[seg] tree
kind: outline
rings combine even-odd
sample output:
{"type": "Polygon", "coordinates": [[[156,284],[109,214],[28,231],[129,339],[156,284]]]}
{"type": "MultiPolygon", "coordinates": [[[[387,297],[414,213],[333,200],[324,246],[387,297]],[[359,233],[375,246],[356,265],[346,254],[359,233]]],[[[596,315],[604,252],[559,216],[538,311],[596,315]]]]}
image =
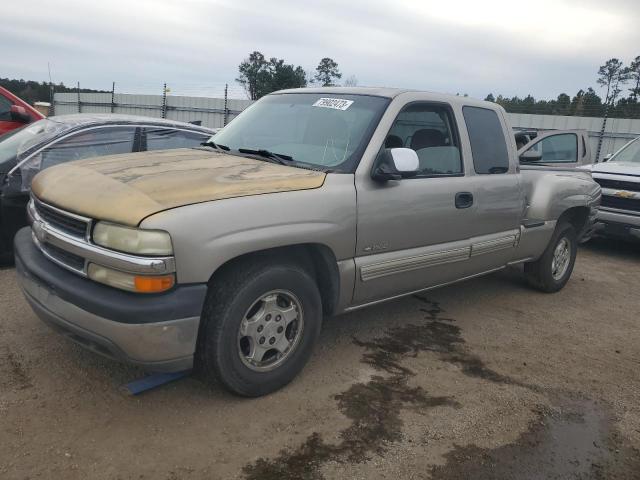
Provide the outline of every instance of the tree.
{"type": "MultiPolygon", "coordinates": [[[[0,85],[8,90],[15,95],[23,99],[28,103],[32,104],[37,101],[51,101],[52,93],[52,88],[57,92],[77,92],[77,87],[67,87],[63,84],[51,85],[47,82],[41,82],[4,78],[0,78],[0,85]]],[[[80,90],[81,93],[88,93],[97,92],[102,93],[106,91],[82,88],[80,90]]]]}
{"type": "Polygon", "coordinates": [[[332,58],[324,57],[320,62],[316,68],[315,80],[319,82],[323,86],[335,86],[334,80],[340,79],[342,75],[338,69],[338,64],[332,58]]]}
{"type": "Polygon", "coordinates": [[[345,79],[343,85],[346,87],[354,87],[358,85],[358,80],[356,76],[355,75],[351,75],[345,79]]]}
{"type": "Polygon", "coordinates": [[[307,86],[306,73],[301,66],[294,67],[292,64],[285,64],[283,59],[270,58],[268,66],[271,76],[269,88],[270,91],[275,91],[290,88],[301,88],[307,86]]]}
{"type": "Polygon", "coordinates": [[[490,93],[486,96],[485,101],[493,102],[497,101],[496,100],[492,93],[490,93]]]}
{"type": "Polygon", "coordinates": [[[239,75],[236,81],[243,86],[248,96],[252,100],[256,100],[267,93],[265,90],[265,85],[268,75],[267,61],[262,53],[258,51],[253,51],[247,59],[243,60],[239,66],[239,75]]]}
{"type": "Polygon", "coordinates": [[[571,102],[571,98],[565,93],[561,93],[557,98],[555,106],[555,113],[561,115],[569,115],[570,111],[571,102]]]}
{"type": "Polygon", "coordinates": [[[606,88],[605,103],[608,106],[613,105],[618,96],[621,92],[620,86],[628,81],[630,77],[628,69],[624,67],[623,62],[616,58],[612,58],[599,68],[597,83],[605,88],[606,88]]]}
{"type": "Polygon", "coordinates": [[[289,88],[299,88],[307,86],[306,73],[302,67],[290,64],[286,64],[283,59],[278,59],[273,57],[267,61],[261,52],[253,51],[239,66],[239,75],[236,81],[242,85],[247,93],[248,97],[252,100],[256,100],[267,94],[277,90],[289,88]]]}
{"type": "Polygon", "coordinates": [[[638,96],[640,96],[640,56],[637,56],[631,63],[628,69],[629,78],[633,83],[633,88],[629,89],[631,93],[630,98],[632,98],[634,102],[638,100],[638,96]]]}

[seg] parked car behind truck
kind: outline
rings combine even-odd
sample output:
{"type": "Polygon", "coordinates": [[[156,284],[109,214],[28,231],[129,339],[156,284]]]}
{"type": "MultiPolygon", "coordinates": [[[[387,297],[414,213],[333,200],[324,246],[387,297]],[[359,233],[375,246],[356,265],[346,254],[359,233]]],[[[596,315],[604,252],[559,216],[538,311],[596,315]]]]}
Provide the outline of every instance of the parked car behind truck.
{"type": "Polygon", "coordinates": [[[588,133],[586,130],[547,130],[534,132],[528,131],[516,131],[515,135],[519,158],[522,165],[531,166],[541,166],[545,168],[551,167],[564,169],[582,167],[593,163],[588,133]]]}
{"type": "Polygon", "coordinates": [[[598,213],[597,220],[600,234],[634,240],[640,240],[640,136],[625,145],[605,162],[594,165],[592,169],[592,175],[594,179],[602,188],[602,202],[598,213]]]}
{"type": "Polygon", "coordinates": [[[109,114],[75,114],[50,117],[39,121],[22,129],[13,131],[0,139],[0,264],[13,257],[11,248],[15,233],[27,223],[26,206],[28,202],[31,180],[39,171],[64,162],[113,154],[161,150],[199,145],[213,134],[213,130],[186,123],[152,118],[109,114]]]}
{"type": "Polygon", "coordinates": [[[74,162],[51,168],[35,176],[29,211],[33,226],[19,231],[15,241],[17,271],[25,296],[40,318],[91,350],[154,370],[177,371],[199,366],[208,377],[221,381],[230,391],[247,396],[264,395],[292,381],[309,359],[324,317],[521,264],[531,284],[544,292],[557,292],[569,281],[576,255],[577,239],[594,221],[601,190],[586,171],[520,170],[514,139],[503,108],[495,104],[459,97],[395,89],[325,88],[280,91],[262,98],[211,139],[207,147],[143,153],[74,162]]]}
{"type": "Polygon", "coordinates": [[[2,87],[0,87],[0,136],[6,133],[24,126],[28,124],[44,118],[44,116],[29,104],[2,87]]]}

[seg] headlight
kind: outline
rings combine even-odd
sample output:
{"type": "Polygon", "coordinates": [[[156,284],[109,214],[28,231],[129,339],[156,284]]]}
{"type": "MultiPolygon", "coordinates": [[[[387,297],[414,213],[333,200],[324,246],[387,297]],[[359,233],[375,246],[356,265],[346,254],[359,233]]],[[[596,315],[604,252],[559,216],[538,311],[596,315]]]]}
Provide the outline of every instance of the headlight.
{"type": "Polygon", "coordinates": [[[157,230],[148,230],[126,227],[113,224],[106,222],[98,222],[95,226],[93,232],[93,241],[99,245],[111,249],[128,253],[143,255],[171,255],[173,251],[170,235],[166,232],[157,230]]]}
{"type": "Polygon", "coordinates": [[[159,293],[171,289],[175,283],[175,277],[173,274],[158,276],[151,276],[130,274],[95,264],[89,264],[87,272],[90,279],[117,288],[134,292],[143,293],[159,293]]]}

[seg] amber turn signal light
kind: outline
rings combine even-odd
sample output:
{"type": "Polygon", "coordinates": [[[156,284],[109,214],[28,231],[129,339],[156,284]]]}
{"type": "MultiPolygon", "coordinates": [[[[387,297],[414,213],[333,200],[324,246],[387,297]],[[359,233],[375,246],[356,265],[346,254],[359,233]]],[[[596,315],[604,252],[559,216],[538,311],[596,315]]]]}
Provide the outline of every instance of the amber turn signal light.
{"type": "Polygon", "coordinates": [[[151,293],[162,292],[168,290],[174,286],[175,280],[174,275],[165,275],[163,276],[135,276],[134,280],[135,290],[142,293],[151,293]]]}

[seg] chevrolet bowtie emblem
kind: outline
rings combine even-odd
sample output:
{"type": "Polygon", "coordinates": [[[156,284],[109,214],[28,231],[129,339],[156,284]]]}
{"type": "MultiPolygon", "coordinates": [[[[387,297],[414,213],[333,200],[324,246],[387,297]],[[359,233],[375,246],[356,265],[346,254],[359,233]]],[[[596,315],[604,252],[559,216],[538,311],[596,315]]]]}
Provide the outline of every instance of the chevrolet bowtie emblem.
{"type": "Polygon", "coordinates": [[[616,191],[614,194],[614,196],[621,198],[625,198],[626,199],[635,197],[635,194],[631,192],[625,191],[616,191]]]}

